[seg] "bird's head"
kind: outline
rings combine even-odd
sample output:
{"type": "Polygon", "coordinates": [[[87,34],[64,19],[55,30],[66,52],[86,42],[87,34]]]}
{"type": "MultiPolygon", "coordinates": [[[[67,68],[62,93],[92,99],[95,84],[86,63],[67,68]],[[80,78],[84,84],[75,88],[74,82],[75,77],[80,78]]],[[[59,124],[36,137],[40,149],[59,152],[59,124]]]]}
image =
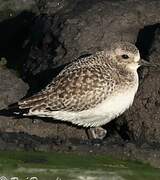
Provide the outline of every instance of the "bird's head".
{"type": "Polygon", "coordinates": [[[155,64],[147,61],[141,58],[140,59],[140,54],[138,49],[134,44],[127,42],[120,42],[113,44],[111,48],[111,58],[114,62],[115,63],[119,66],[124,67],[129,70],[137,70],[141,65],[146,66],[154,67],[156,68],[160,68],[160,64],[155,64]]]}
{"type": "Polygon", "coordinates": [[[134,45],[128,42],[121,42],[117,43],[113,44],[113,45],[111,49],[112,49],[112,53],[111,54],[113,55],[112,59],[114,60],[117,65],[125,67],[132,70],[137,70],[137,69],[140,65],[140,54],[138,48],[134,45]]]}

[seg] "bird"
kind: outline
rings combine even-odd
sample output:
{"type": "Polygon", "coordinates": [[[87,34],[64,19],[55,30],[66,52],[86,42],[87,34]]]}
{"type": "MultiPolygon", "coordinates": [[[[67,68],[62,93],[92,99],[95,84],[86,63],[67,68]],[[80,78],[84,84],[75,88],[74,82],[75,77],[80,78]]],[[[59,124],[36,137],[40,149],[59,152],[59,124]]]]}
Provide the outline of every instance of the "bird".
{"type": "Polygon", "coordinates": [[[142,65],[150,65],[150,63],[140,58],[140,54],[138,48],[133,44],[129,42],[124,42],[120,41],[112,44],[108,48],[86,57],[79,58],[68,65],[55,77],[53,79],[46,87],[36,94],[28,98],[20,100],[18,103],[19,109],[28,110],[24,116],[29,116],[50,117],[50,118],[71,123],[85,128],[89,128],[93,139],[103,139],[106,135],[107,131],[102,126],[124,113],[132,104],[136,93],[138,89],[139,80],[137,70],[142,65]]]}

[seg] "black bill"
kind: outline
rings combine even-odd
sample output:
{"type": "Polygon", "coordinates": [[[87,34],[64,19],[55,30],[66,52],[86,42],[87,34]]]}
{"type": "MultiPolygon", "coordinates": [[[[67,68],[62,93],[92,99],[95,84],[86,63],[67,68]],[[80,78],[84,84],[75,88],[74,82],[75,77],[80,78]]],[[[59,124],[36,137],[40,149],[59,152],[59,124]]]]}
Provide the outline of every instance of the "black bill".
{"type": "Polygon", "coordinates": [[[160,64],[157,64],[149,62],[143,59],[140,59],[139,64],[141,66],[145,66],[156,67],[160,67],[160,64]]]}

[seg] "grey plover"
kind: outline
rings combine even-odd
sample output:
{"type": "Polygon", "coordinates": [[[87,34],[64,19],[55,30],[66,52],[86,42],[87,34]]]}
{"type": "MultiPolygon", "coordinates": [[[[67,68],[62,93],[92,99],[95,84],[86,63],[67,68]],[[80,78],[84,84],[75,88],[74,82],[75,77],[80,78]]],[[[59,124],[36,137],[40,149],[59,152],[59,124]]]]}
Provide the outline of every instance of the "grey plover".
{"type": "Polygon", "coordinates": [[[20,109],[28,109],[27,116],[34,115],[42,117],[51,117],[63,121],[67,121],[80,126],[87,127],[91,127],[91,131],[94,138],[103,138],[106,132],[101,126],[109,122],[121,114],[132,105],[135,94],[138,88],[138,78],[137,69],[140,65],[149,63],[140,59],[139,51],[136,46],[128,42],[120,42],[112,45],[111,48],[106,49],[88,57],[79,59],[66,67],[59,73],[47,87],[37,94],[29,98],[22,100],[18,103],[20,109]]]}

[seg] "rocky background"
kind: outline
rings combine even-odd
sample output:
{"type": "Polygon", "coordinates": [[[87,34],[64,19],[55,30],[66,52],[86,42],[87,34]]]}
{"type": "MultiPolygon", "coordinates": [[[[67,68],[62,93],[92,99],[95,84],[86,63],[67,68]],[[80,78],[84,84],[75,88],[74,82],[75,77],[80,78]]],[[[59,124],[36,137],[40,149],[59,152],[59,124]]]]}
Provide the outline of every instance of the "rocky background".
{"type": "MultiPolygon", "coordinates": [[[[6,1],[0,0],[0,105],[0,109],[4,109],[25,96],[29,96],[43,88],[55,75],[68,63],[81,56],[94,53],[99,50],[102,50],[113,42],[121,40],[125,40],[136,44],[140,51],[142,57],[156,63],[160,63],[160,1],[154,0],[150,1],[146,0],[121,0],[117,1],[103,0],[8,0],[6,1]]],[[[2,111],[0,118],[0,149],[27,149],[48,151],[52,150],[65,151],[105,153],[120,156],[124,158],[140,159],[149,162],[157,167],[160,167],[160,155],[159,151],[160,145],[160,70],[151,68],[143,68],[139,69],[140,85],[133,106],[120,117],[105,126],[109,134],[104,141],[94,143],[89,141],[85,130],[67,123],[63,123],[49,119],[45,119],[32,117],[19,117],[2,111]]]]}

